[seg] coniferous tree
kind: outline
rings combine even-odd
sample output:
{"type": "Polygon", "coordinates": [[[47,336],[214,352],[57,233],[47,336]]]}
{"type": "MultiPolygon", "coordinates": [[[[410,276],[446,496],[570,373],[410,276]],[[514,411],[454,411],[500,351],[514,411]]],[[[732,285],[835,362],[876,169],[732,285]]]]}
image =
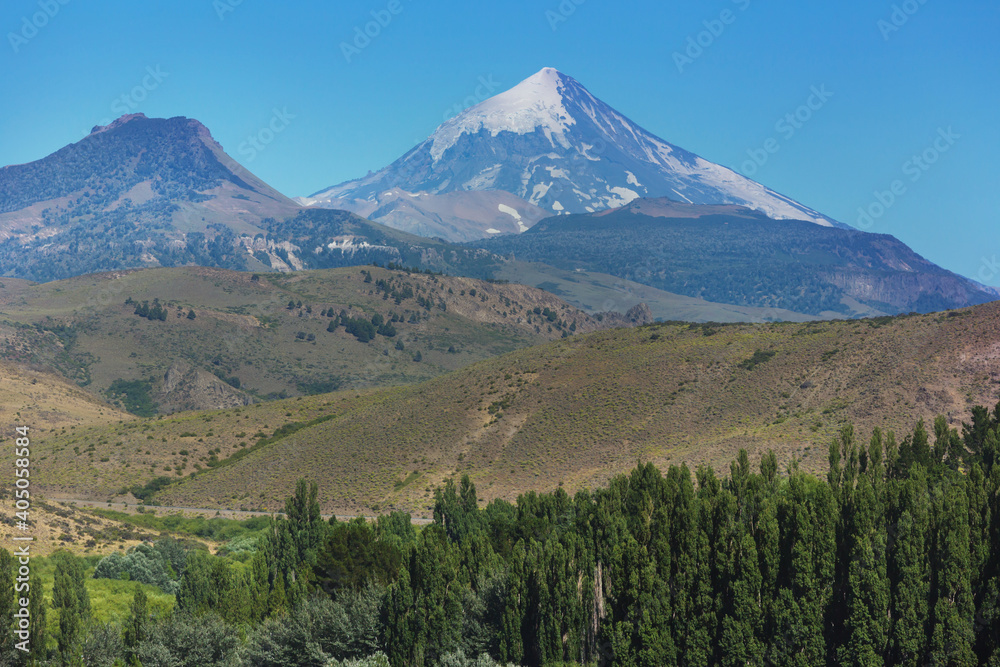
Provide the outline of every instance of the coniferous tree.
{"type": "Polygon", "coordinates": [[[248,582],[248,573],[244,571],[229,571],[228,576],[228,582],[220,601],[219,615],[229,624],[237,626],[246,625],[251,621],[253,614],[251,607],[251,597],[248,582]]]}
{"type": "Polygon", "coordinates": [[[56,561],[52,600],[52,608],[58,612],[58,650],[63,664],[76,665],[80,660],[80,650],[83,637],[90,620],[91,612],[89,595],[86,589],[83,561],[69,552],[58,552],[54,557],[56,561]]]}
{"type": "Polygon", "coordinates": [[[285,587],[284,573],[279,571],[276,576],[270,593],[268,599],[268,612],[270,616],[275,617],[284,615],[288,610],[288,605],[285,587]]]}
{"type": "Polygon", "coordinates": [[[275,542],[272,552],[276,558],[278,570],[285,574],[286,594],[290,592],[287,587],[294,586],[303,564],[310,566],[315,561],[316,553],[326,533],[325,524],[321,517],[318,495],[318,485],[314,482],[310,484],[300,478],[297,483],[295,493],[285,501],[285,517],[275,522],[274,527],[275,542]]]}
{"type": "Polygon", "coordinates": [[[29,578],[29,618],[31,619],[29,641],[30,652],[28,657],[30,661],[41,662],[48,654],[47,641],[48,637],[47,630],[47,607],[44,597],[44,589],[40,575],[33,571],[29,578]]]}
{"type": "Polygon", "coordinates": [[[950,473],[934,488],[932,496],[932,508],[934,515],[934,540],[931,559],[934,576],[931,585],[931,620],[930,661],[934,664],[946,664],[961,667],[977,664],[972,650],[974,611],[970,580],[968,509],[964,478],[950,473]]]}
{"type": "Polygon", "coordinates": [[[788,491],[779,508],[782,562],[780,566],[779,587],[775,602],[774,623],[768,662],[778,665],[820,665],[826,660],[827,648],[824,633],[824,612],[830,600],[834,569],[836,516],[835,502],[828,486],[797,470],[792,470],[788,482],[788,491]]]}
{"type": "Polygon", "coordinates": [[[408,564],[402,569],[399,579],[390,587],[389,598],[386,604],[383,625],[387,630],[385,643],[390,652],[389,657],[394,667],[418,664],[433,664],[446,654],[458,648],[461,632],[461,600],[456,575],[455,551],[451,546],[444,531],[439,526],[433,525],[422,531],[417,542],[409,552],[408,564]]]}
{"type": "Polygon", "coordinates": [[[149,617],[147,597],[141,585],[137,585],[130,608],[129,616],[125,623],[123,635],[123,642],[128,652],[127,659],[131,662],[136,659],[136,650],[141,642],[145,641],[149,634],[149,617]]]}
{"type": "Polygon", "coordinates": [[[932,463],[932,452],[929,440],[929,436],[922,419],[917,424],[913,434],[911,445],[913,454],[913,462],[929,468],[932,463]]]}
{"type": "MultiPolygon", "coordinates": [[[[974,625],[975,638],[975,650],[980,664],[1000,665],[1000,545],[1000,495],[1000,472],[995,466],[993,476],[986,476],[977,460],[969,472],[966,486],[969,506],[969,540],[971,585],[974,593],[976,613],[974,625]]],[[[991,433],[996,434],[996,426],[991,433]]]]}
{"type": "Polygon", "coordinates": [[[989,412],[985,407],[976,405],[972,410],[972,423],[963,423],[963,438],[965,447],[973,454],[979,454],[985,441],[991,425],[991,418],[989,412]]]}
{"type": "Polygon", "coordinates": [[[228,567],[223,559],[214,559],[208,554],[202,551],[195,551],[188,556],[185,573],[177,595],[177,608],[198,616],[219,609],[222,594],[228,583],[228,567]]]}
{"type": "Polygon", "coordinates": [[[846,593],[847,611],[845,643],[839,648],[839,664],[865,666],[884,664],[888,636],[889,594],[885,560],[886,548],[885,532],[877,522],[877,508],[875,494],[867,478],[862,477],[849,503],[845,505],[849,514],[849,528],[846,536],[850,541],[850,555],[847,567],[848,576],[846,593]]]}
{"type": "Polygon", "coordinates": [[[897,507],[893,508],[895,535],[889,564],[893,613],[890,631],[890,655],[892,664],[917,666],[924,664],[927,648],[926,624],[928,616],[929,584],[930,575],[927,554],[930,523],[930,505],[926,472],[922,466],[911,469],[910,478],[899,483],[897,507]]]}
{"type": "Polygon", "coordinates": [[[933,428],[935,436],[933,450],[933,460],[935,464],[940,463],[945,460],[950,450],[950,430],[948,426],[947,420],[943,415],[939,415],[935,419],[933,428]]]}
{"type": "MultiPolygon", "coordinates": [[[[0,547],[0,656],[9,656],[12,660],[17,650],[14,646],[17,641],[13,631],[14,627],[15,613],[17,609],[17,596],[15,592],[15,569],[16,561],[6,549],[0,547]]],[[[13,664],[4,657],[0,657],[0,665],[13,664]]]]}
{"type": "Polygon", "coordinates": [[[750,521],[749,495],[750,473],[745,450],[741,450],[740,460],[732,466],[732,486],[735,494],[724,489],[717,497],[717,512],[722,520],[719,524],[721,540],[729,545],[726,553],[720,553],[721,576],[726,583],[722,599],[724,612],[719,645],[723,665],[761,664],[763,657],[763,647],[759,639],[763,611],[760,606],[762,579],[756,545],[748,525],[750,521]]]}
{"type": "Polygon", "coordinates": [[[247,575],[247,580],[249,603],[249,610],[250,620],[255,622],[261,620],[267,616],[269,607],[268,602],[270,591],[267,558],[264,548],[259,548],[252,557],[247,575]]]}

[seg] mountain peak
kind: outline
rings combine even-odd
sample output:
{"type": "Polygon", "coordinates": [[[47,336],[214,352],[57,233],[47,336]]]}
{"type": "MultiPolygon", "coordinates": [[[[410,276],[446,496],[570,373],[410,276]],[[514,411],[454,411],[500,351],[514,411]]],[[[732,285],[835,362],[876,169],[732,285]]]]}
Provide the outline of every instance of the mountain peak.
{"type": "Polygon", "coordinates": [[[666,197],[693,205],[743,205],[773,218],[807,220],[826,227],[841,224],[740,174],[659,138],[589,92],[579,81],[553,68],[546,66],[511,88],[469,108],[439,126],[430,137],[389,166],[373,174],[314,193],[309,203],[333,207],[343,206],[342,199],[365,201],[378,215],[382,194],[397,188],[407,192],[440,195],[456,192],[503,190],[522,199],[528,204],[557,214],[586,213],[623,206],[639,198],[666,197]]]}
{"type": "Polygon", "coordinates": [[[228,245],[235,234],[264,232],[268,228],[260,221],[281,219],[294,213],[299,207],[229,157],[201,122],[188,117],[151,118],[137,112],[95,128],[88,136],[32,163],[0,168],[0,212],[3,218],[4,243],[0,245],[0,268],[17,266],[22,275],[45,281],[100,269],[206,261],[202,258],[213,239],[225,239],[218,248],[227,257],[222,265],[240,267],[246,249],[228,245]],[[32,254],[33,262],[17,262],[20,254],[32,254]]]}
{"type": "Polygon", "coordinates": [[[546,67],[522,81],[517,85],[482,102],[443,124],[432,136],[430,153],[435,162],[441,159],[445,151],[452,147],[462,135],[474,135],[481,131],[489,132],[493,138],[502,131],[525,135],[540,129],[554,147],[557,143],[563,148],[568,148],[569,144],[564,137],[565,131],[577,121],[565,106],[566,92],[571,89],[582,91],[588,97],[592,97],[577,81],[553,68],[546,67]]]}
{"type": "Polygon", "coordinates": [[[138,119],[144,120],[148,120],[144,113],[138,112],[139,113],[127,114],[121,116],[107,125],[102,126],[98,125],[93,127],[90,133],[91,135],[114,129],[138,119]]]}
{"type": "Polygon", "coordinates": [[[559,87],[567,81],[572,81],[578,84],[575,80],[554,68],[548,67],[544,67],[536,73],[525,79],[507,92],[510,92],[522,87],[557,91],[559,87]]]}

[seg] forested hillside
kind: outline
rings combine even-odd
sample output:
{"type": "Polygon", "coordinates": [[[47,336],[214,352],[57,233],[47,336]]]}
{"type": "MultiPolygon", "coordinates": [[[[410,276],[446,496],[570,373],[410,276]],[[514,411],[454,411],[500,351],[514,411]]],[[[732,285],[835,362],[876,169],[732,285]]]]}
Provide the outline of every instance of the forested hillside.
{"type": "Polygon", "coordinates": [[[522,234],[499,236],[474,243],[495,253],[531,262],[544,262],[565,270],[583,269],[608,274],[677,294],[726,304],[788,310],[819,316],[851,317],[937,311],[992,301],[997,295],[970,281],[934,265],[889,235],[822,226],[800,220],[773,220],[758,212],[738,207],[691,207],[662,199],[638,200],[625,207],[593,214],[561,215],[543,220],[522,234]]]}
{"type": "MultiPolygon", "coordinates": [[[[488,667],[498,662],[519,665],[870,665],[874,664],[997,665],[1000,654],[1000,404],[992,412],[977,406],[959,433],[939,417],[929,429],[922,421],[905,437],[878,430],[863,436],[846,426],[829,447],[829,473],[823,480],[792,466],[779,472],[775,455],[764,456],[755,472],[743,450],[723,479],[707,467],[673,466],[663,474],[649,463],[597,490],[522,495],[515,505],[498,499],[482,507],[467,476],[435,491],[434,523],[417,533],[403,512],[346,523],[322,521],[315,487],[300,481],[284,512],[254,541],[215,556],[168,540],[104,558],[93,576],[135,579],[177,596],[174,612],[151,614],[143,588],[137,588],[128,613],[97,623],[84,587],[84,565],[70,555],[61,555],[49,606],[33,581],[32,604],[60,618],[54,637],[33,636],[32,647],[39,664],[246,665],[427,665],[488,667]]],[[[13,567],[4,551],[0,611],[4,627],[11,627],[13,567]]],[[[10,633],[4,637],[3,664],[14,664],[10,633]]]]}

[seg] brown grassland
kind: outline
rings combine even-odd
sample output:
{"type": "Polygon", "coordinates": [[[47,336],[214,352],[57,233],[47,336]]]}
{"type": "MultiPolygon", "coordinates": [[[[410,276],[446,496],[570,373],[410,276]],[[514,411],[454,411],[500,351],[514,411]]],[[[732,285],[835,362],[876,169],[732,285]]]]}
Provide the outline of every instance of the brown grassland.
{"type": "Polygon", "coordinates": [[[756,455],[773,448],[783,466],[795,460],[813,472],[824,471],[829,441],[844,424],[853,423],[862,438],[877,426],[905,435],[917,420],[944,414],[955,427],[973,404],[994,405],[1000,380],[1000,303],[944,313],[853,321],[716,325],[662,324],[577,335],[488,359],[415,385],[298,397],[222,411],[192,412],[46,432],[35,445],[40,456],[36,483],[50,495],[112,499],[125,488],[163,475],[175,481],[155,496],[160,505],[277,510],[299,477],[317,481],[324,511],[365,514],[399,508],[425,514],[436,485],[456,475],[470,474],[482,499],[513,498],[524,491],[595,486],[643,460],[663,466],[683,462],[725,469],[741,447],[756,455]]]}

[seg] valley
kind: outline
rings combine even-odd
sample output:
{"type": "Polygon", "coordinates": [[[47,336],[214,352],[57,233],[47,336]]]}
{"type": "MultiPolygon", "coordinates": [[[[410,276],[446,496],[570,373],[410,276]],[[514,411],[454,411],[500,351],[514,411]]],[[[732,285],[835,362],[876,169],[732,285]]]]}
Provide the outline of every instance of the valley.
{"type": "Polygon", "coordinates": [[[739,449],[747,449],[753,459],[773,450],[782,470],[795,461],[802,469],[822,474],[827,464],[827,444],[848,423],[865,432],[877,426],[905,433],[920,419],[929,424],[940,413],[956,429],[972,405],[997,403],[998,305],[990,304],[947,313],[826,322],[739,324],[664,324],[582,333],[486,359],[421,383],[385,388],[354,389],[230,408],[50,430],[38,441],[44,458],[36,483],[50,495],[110,500],[129,489],[142,489],[148,501],[169,505],[269,511],[279,509],[282,495],[306,471],[319,484],[321,505],[326,512],[368,514],[400,508],[421,516],[429,510],[433,488],[466,473],[477,483],[482,499],[511,499],[528,490],[593,488],[642,460],[661,466],[684,463],[723,470],[739,449]]]}
{"type": "Polygon", "coordinates": [[[694,6],[644,6],[641,13],[574,2],[524,17],[515,5],[412,6],[394,0],[361,10],[305,2],[298,13],[234,0],[197,12],[119,6],[86,12],[71,7],[29,45],[55,15],[44,2],[10,39],[18,60],[6,134],[14,164],[0,167],[0,436],[0,665],[196,667],[592,667],[692,665],[1000,665],[1000,289],[959,274],[991,281],[990,204],[991,59],[971,78],[978,46],[963,33],[953,62],[937,45],[958,22],[941,13],[886,45],[842,29],[874,20],[848,8],[757,8],[714,45],[750,2],[705,19],[694,6]],[[159,62],[110,107],[131,112],[73,135],[131,75],[113,60],[118,38],[131,43],[123,62],[159,62]],[[536,64],[556,55],[650,128],[704,151],[699,154],[656,136],[563,72],[536,64]],[[902,164],[912,184],[884,179],[926,132],[920,123],[949,119],[925,151],[902,164]],[[519,83],[499,92],[487,70],[506,58],[519,83]],[[809,33],[809,19],[842,32],[830,40],[809,33]],[[795,35],[759,31],[774,22],[795,26],[795,35]],[[101,42],[73,42],[72,25],[101,42]],[[858,230],[843,222],[859,203],[858,230]],[[840,68],[864,62],[864,77],[840,68]]]}

